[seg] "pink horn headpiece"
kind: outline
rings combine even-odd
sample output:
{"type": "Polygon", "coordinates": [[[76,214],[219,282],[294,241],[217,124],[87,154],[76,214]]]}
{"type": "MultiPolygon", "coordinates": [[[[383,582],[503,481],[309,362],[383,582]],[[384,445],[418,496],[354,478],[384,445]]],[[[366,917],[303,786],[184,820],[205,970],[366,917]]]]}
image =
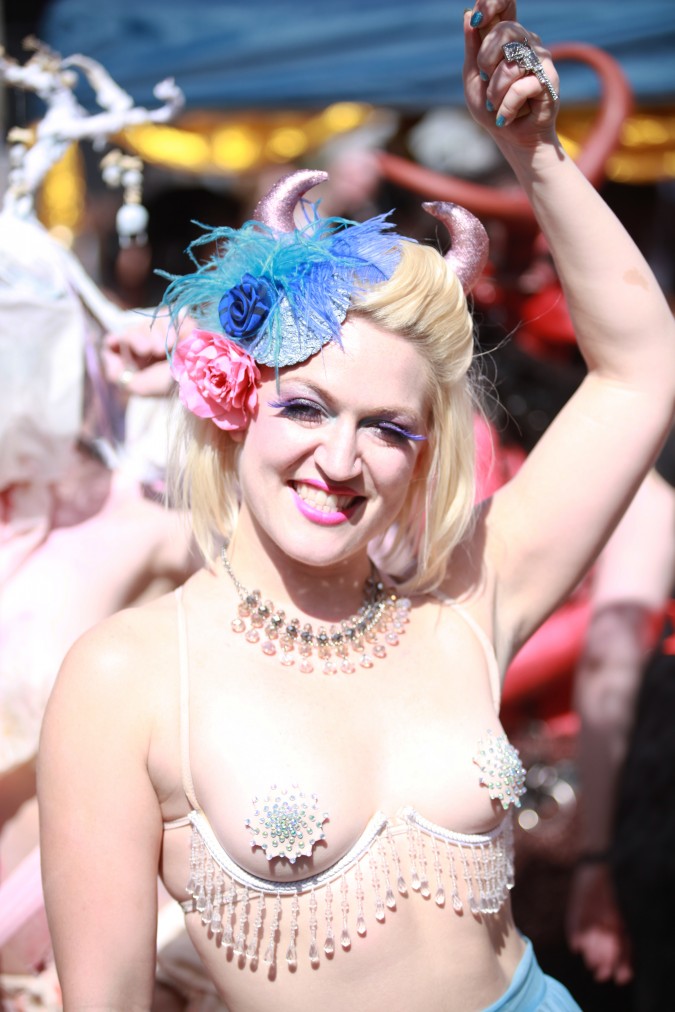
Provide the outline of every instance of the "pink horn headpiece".
{"type": "Polygon", "coordinates": [[[266,196],[259,201],[254,211],[253,218],[281,232],[291,232],[295,229],[294,211],[298,202],[304,194],[315,186],[329,179],[328,174],[322,171],[308,170],[299,170],[279,179],[266,196]]]}
{"type": "Polygon", "coordinates": [[[459,279],[465,293],[469,292],[479,277],[487,261],[489,241],[487,233],[482,223],[472,213],[456,204],[448,202],[425,202],[422,206],[425,211],[439,219],[447,228],[451,237],[451,248],[444,256],[459,279]]]}

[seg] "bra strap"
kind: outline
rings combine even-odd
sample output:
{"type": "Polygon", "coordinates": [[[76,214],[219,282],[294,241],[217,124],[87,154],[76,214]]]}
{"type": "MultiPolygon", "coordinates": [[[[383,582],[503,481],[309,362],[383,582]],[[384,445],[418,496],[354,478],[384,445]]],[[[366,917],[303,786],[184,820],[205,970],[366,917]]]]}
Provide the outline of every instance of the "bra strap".
{"type": "Polygon", "coordinates": [[[180,734],[181,774],[183,790],[191,806],[195,809],[199,808],[195,794],[190,765],[190,723],[189,700],[189,662],[187,632],[187,622],[182,593],[182,587],[177,587],[175,593],[177,612],[180,685],[180,734]]]}
{"type": "Polygon", "coordinates": [[[498,663],[493,644],[484,630],[473,616],[462,606],[448,596],[437,590],[433,595],[443,603],[451,607],[470,628],[478,640],[483,650],[486,659],[491,693],[496,713],[499,713],[501,698],[501,677],[498,663]]]}

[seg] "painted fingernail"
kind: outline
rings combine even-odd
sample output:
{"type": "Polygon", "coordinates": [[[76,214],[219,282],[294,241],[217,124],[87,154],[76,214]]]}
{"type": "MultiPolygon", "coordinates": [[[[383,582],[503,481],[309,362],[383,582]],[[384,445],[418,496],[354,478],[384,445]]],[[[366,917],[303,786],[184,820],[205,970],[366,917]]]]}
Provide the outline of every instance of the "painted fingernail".
{"type": "Polygon", "coordinates": [[[505,117],[503,115],[499,114],[496,118],[495,123],[495,125],[499,128],[503,127],[505,125],[506,121],[505,117]]]}
{"type": "Polygon", "coordinates": [[[470,20],[470,27],[475,28],[479,26],[483,20],[484,14],[479,11],[475,11],[470,20]]]}
{"type": "Polygon", "coordinates": [[[479,70],[479,75],[482,81],[486,82],[490,80],[488,74],[481,70],[480,72],[479,70]]]}
{"type": "Polygon", "coordinates": [[[494,106],[492,102],[488,99],[487,99],[485,104],[486,106],[487,111],[490,112],[494,111],[494,106]]]}

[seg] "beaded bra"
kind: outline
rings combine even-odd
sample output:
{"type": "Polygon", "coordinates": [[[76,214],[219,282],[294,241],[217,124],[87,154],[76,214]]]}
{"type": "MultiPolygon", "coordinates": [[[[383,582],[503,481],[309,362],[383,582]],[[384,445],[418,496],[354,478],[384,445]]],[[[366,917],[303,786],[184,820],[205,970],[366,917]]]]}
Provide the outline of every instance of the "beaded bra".
{"type": "MultiPolygon", "coordinates": [[[[349,951],[355,938],[367,935],[369,917],[382,924],[396,909],[399,899],[413,895],[458,913],[468,910],[475,917],[499,912],[514,884],[513,828],[510,811],[497,827],[483,834],[464,834],[448,830],[423,817],[411,807],[402,808],[393,819],[377,811],[355,844],[330,869],[296,880],[274,880],[256,876],[240,866],[224,850],[195,798],[189,764],[189,697],[185,617],[178,597],[181,686],[181,746],[184,790],[193,809],[185,816],[164,824],[165,830],[191,826],[190,872],[186,890],[188,897],[181,905],[186,914],[196,913],[216,946],[254,963],[260,960],[272,967],[283,957],[291,970],[298,964],[298,943],[303,939],[310,962],[316,966],[323,956],[332,959],[338,947],[349,951]]],[[[519,806],[526,774],[517,753],[503,734],[488,732],[479,744],[474,761],[480,770],[480,782],[505,810],[519,806]]],[[[289,845],[303,835],[297,819],[291,831],[283,819],[289,845]]]]}

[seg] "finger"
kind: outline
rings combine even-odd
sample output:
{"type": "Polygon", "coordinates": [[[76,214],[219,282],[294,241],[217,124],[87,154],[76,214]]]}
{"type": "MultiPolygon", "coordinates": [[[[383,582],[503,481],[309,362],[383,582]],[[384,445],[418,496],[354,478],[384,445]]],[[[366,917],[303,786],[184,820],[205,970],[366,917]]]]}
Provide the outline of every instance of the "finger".
{"type": "Polygon", "coordinates": [[[615,971],[614,977],[615,983],[622,986],[629,983],[633,978],[633,972],[632,965],[624,962],[620,962],[615,971]]]}
{"type": "MultiPolygon", "coordinates": [[[[501,99],[497,98],[492,103],[495,113],[497,126],[502,127],[507,126],[522,115],[527,114],[531,108],[531,103],[541,99],[541,87],[537,80],[529,78],[519,78],[512,83],[501,99]]],[[[488,94],[487,101],[491,101],[488,94]]]]}
{"type": "Polygon", "coordinates": [[[463,68],[463,79],[466,88],[472,85],[479,76],[479,54],[482,44],[480,35],[472,29],[470,23],[471,11],[465,11],[464,18],[464,34],[465,56],[463,68]]]}
{"type": "Polygon", "coordinates": [[[132,374],[126,386],[126,393],[146,397],[162,397],[169,394],[174,384],[170,371],[169,363],[165,360],[156,362],[147,368],[138,371],[132,374]]]}
{"type": "Polygon", "coordinates": [[[621,938],[620,952],[615,973],[615,980],[617,984],[623,985],[629,983],[634,977],[633,967],[632,951],[629,937],[625,931],[622,931],[621,938]]]}
{"type": "Polygon", "coordinates": [[[488,29],[496,20],[515,19],[516,15],[516,3],[512,0],[477,0],[469,14],[469,23],[472,29],[483,32],[488,29]]]}

